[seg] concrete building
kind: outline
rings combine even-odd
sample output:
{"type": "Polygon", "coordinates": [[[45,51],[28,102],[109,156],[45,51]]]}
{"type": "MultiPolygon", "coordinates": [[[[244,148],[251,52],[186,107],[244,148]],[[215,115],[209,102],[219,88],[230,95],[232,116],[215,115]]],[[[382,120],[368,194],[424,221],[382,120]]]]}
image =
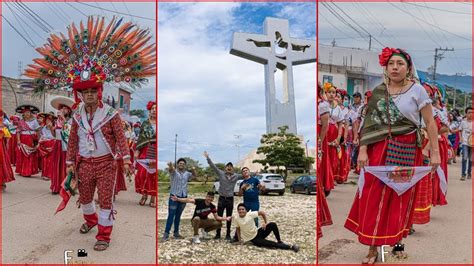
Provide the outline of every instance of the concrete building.
{"type": "Polygon", "coordinates": [[[348,94],[351,95],[356,92],[364,93],[366,91],[372,89],[383,81],[383,71],[379,64],[378,51],[372,51],[355,48],[340,47],[328,45],[319,44],[318,59],[318,80],[323,84],[326,82],[331,82],[338,88],[347,90],[348,94]]]}
{"type": "MultiPolygon", "coordinates": [[[[50,104],[51,99],[57,95],[60,95],[73,98],[72,92],[62,90],[53,90],[43,94],[36,94],[32,91],[25,90],[20,87],[21,82],[31,82],[31,79],[16,79],[2,76],[2,89],[1,93],[2,103],[2,109],[9,115],[14,114],[16,106],[23,104],[31,104],[39,108],[41,112],[46,112],[55,111],[50,104]]],[[[131,96],[134,91],[133,89],[115,86],[114,85],[104,84],[103,101],[107,103],[107,98],[110,106],[115,105],[114,107],[119,111],[124,119],[128,120],[130,109],[131,96]]]]}
{"type": "Polygon", "coordinates": [[[31,82],[31,79],[16,79],[2,76],[1,100],[1,104],[2,108],[9,116],[15,114],[15,110],[17,106],[24,104],[30,104],[35,106],[39,108],[41,112],[47,111],[45,112],[53,111],[53,108],[49,105],[50,99],[56,95],[60,95],[68,97],[70,96],[68,92],[64,91],[57,90],[49,92],[45,94],[36,94],[32,91],[25,90],[20,87],[21,82],[31,82]]]}

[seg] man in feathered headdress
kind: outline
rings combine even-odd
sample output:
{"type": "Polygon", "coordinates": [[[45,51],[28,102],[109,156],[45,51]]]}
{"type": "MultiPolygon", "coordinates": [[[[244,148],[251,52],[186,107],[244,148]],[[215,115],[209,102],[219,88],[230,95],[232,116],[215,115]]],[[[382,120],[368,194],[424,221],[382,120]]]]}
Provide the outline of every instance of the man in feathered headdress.
{"type": "MultiPolygon", "coordinates": [[[[98,226],[97,241],[93,249],[101,251],[108,249],[113,226],[115,210],[112,202],[115,188],[119,160],[123,161],[123,172],[131,174],[130,154],[122,126],[122,122],[117,110],[102,102],[103,82],[123,82],[130,86],[137,86],[148,81],[145,77],[156,75],[156,63],[155,44],[147,44],[151,38],[149,30],[140,29],[130,22],[122,23],[123,19],[118,20],[114,18],[105,28],[104,19],[89,17],[86,26],[81,22],[79,30],[73,23],[68,29],[68,38],[64,36],[51,35],[47,44],[36,50],[45,57],[35,60],[35,65],[29,65],[25,75],[34,79],[38,90],[58,89],[62,87],[72,87],[75,104],[71,107],[74,111],[67,149],[66,161],[68,174],[74,174],[72,185],[78,182],[79,200],[85,221],[79,231],[84,234],[89,232],[93,227],[98,226]],[[93,198],[96,187],[98,192],[100,210],[97,215],[93,198]]],[[[64,209],[70,196],[63,188],[59,194],[64,198],[57,211],[64,209]]],[[[62,185],[70,191],[75,187],[69,185],[70,178],[62,185]]]]}

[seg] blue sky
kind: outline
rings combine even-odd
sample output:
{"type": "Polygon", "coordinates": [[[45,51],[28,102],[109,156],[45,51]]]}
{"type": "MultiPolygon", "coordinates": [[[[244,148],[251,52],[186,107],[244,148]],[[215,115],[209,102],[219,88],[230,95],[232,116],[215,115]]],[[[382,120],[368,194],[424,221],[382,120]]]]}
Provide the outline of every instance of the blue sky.
{"type": "MultiPolygon", "coordinates": [[[[264,76],[264,69],[262,65],[229,54],[232,35],[235,31],[263,34],[263,20],[268,16],[288,19],[290,23],[290,37],[316,40],[316,5],[311,3],[159,3],[159,103],[159,149],[160,167],[164,166],[165,162],[174,160],[174,136],[178,133],[178,157],[188,156],[198,160],[206,167],[202,154],[206,149],[216,162],[237,161],[238,157],[236,144],[240,145],[241,158],[251,150],[258,147],[261,135],[265,133],[264,76]],[[234,135],[241,135],[239,143],[234,135]]],[[[314,147],[314,135],[316,63],[294,67],[295,90],[298,133],[310,140],[309,145],[314,147]]]]}
{"type": "MultiPolygon", "coordinates": [[[[145,3],[117,2],[113,3],[94,2],[82,3],[72,2],[68,3],[54,2],[50,3],[44,2],[27,2],[22,4],[28,7],[49,24],[50,24],[55,33],[66,32],[66,28],[70,23],[75,22],[77,26],[81,20],[86,21],[88,15],[104,15],[109,22],[113,15],[124,17],[124,21],[132,21],[136,23],[142,28],[149,28],[154,40],[156,37],[156,6],[155,2],[145,3]],[[130,17],[129,14],[143,17],[145,18],[130,17]],[[125,15],[114,14],[118,12],[124,13],[125,15]],[[114,12],[107,11],[102,9],[108,9],[114,12]]],[[[2,75],[18,78],[18,62],[21,61],[23,65],[23,69],[40,55],[23,39],[14,30],[4,19],[2,22],[2,75]]],[[[21,8],[16,4],[2,2],[2,15],[18,29],[20,33],[37,47],[44,44],[49,34],[43,30],[27,16],[21,13],[21,8]]],[[[131,109],[145,109],[147,101],[155,98],[155,77],[149,80],[149,85],[139,90],[134,94],[131,109]]]]}

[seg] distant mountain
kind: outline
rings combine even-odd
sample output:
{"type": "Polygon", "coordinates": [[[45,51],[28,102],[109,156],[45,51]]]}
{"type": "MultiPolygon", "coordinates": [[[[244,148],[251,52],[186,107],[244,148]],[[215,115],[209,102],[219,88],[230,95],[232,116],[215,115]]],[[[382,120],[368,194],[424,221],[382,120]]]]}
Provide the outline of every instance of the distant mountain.
{"type": "MultiPolygon", "coordinates": [[[[465,92],[472,93],[472,76],[463,76],[449,75],[441,74],[437,73],[436,77],[436,81],[442,84],[443,84],[447,85],[451,87],[456,87],[456,88],[465,92]]],[[[429,81],[427,80],[431,79],[431,75],[424,71],[417,71],[420,78],[429,81]]]]}

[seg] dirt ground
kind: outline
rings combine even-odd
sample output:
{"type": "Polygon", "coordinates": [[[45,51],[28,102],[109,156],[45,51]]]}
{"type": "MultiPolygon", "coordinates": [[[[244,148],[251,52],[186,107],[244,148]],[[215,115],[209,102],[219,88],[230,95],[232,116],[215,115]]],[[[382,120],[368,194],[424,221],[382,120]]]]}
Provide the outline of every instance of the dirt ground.
{"type": "MultiPolygon", "coordinates": [[[[192,244],[191,239],[193,235],[190,219],[194,210],[194,204],[187,204],[183,214],[179,233],[186,238],[180,241],[170,238],[169,242],[158,242],[158,264],[173,263],[204,263],[208,264],[223,263],[239,264],[256,263],[316,264],[315,205],[315,195],[292,194],[288,192],[282,196],[272,195],[260,196],[260,210],[265,211],[269,221],[277,222],[283,242],[291,244],[295,243],[300,246],[300,251],[296,253],[290,250],[277,250],[261,248],[252,245],[234,246],[223,239],[217,240],[212,239],[203,241],[199,244],[192,244]]],[[[158,226],[159,238],[163,235],[168,209],[168,194],[162,193],[159,198],[158,207],[158,214],[159,222],[158,226]]],[[[242,201],[242,197],[234,197],[234,213],[236,213],[236,205],[242,201]]],[[[205,193],[188,195],[193,198],[205,198],[205,193]]],[[[213,203],[217,205],[217,194],[213,203]]],[[[211,232],[210,236],[214,238],[215,232],[211,232]]],[[[267,239],[274,240],[272,235],[267,239]]],[[[233,226],[232,235],[234,230],[233,226]]]]}

